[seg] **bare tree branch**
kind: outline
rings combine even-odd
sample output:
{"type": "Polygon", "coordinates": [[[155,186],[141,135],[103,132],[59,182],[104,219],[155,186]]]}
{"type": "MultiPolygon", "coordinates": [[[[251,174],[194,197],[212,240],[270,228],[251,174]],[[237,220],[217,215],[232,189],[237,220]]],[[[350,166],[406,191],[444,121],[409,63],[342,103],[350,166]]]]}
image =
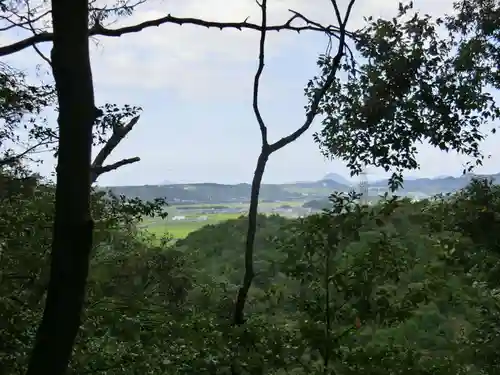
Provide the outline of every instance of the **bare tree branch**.
{"type": "MultiPolygon", "coordinates": [[[[340,27],[335,27],[329,26],[328,28],[324,28],[320,23],[313,21],[307,18],[303,15],[290,9],[288,11],[297,16],[298,19],[302,19],[307,24],[317,28],[317,31],[323,29],[328,36],[337,39],[340,43],[341,33],[340,27]]],[[[348,44],[345,44],[345,47],[349,54],[352,60],[354,60],[354,54],[348,44]]],[[[357,34],[344,30],[345,36],[351,37],[349,38],[355,39],[357,34]]],[[[338,21],[338,24],[341,25],[341,21],[338,21]]]]}
{"type": "MultiPolygon", "coordinates": [[[[96,5],[97,0],[90,0],[89,4],[91,17],[90,15],[92,25],[98,23],[102,24],[106,20],[112,15],[124,16],[128,16],[132,14],[135,9],[140,5],[145,3],[148,0],[116,0],[114,4],[108,4],[105,6],[100,6],[96,5]]],[[[117,19],[107,23],[107,27],[117,22],[117,19]]]]}
{"type": "MultiPolygon", "coordinates": [[[[25,2],[27,9],[27,16],[25,17],[21,17],[21,19],[24,19],[29,28],[33,34],[33,35],[37,35],[37,32],[34,27],[34,21],[31,20],[31,15],[30,4],[30,0],[26,0],[25,2]]],[[[47,62],[50,67],[52,67],[52,63],[50,59],[43,54],[38,47],[37,44],[33,44],[32,46],[35,51],[43,60],[47,62]]]]}
{"type": "Polygon", "coordinates": [[[113,133],[111,137],[98,154],[94,160],[92,164],[93,167],[102,166],[106,159],[113,151],[123,139],[124,139],[137,123],[140,117],[141,116],[137,116],[132,118],[130,122],[126,125],[121,126],[117,126],[113,129],[113,133]]]}
{"type": "Polygon", "coordinates": [[[134,158],[129,158],[123,159],[117,162],[104,166],[96,167],[92,166],[92,172],[91,183],[94,183],[101,174],[114,170],[115,170],[125,165],[126,165],[134,163],[141,161],[139,157],[132,157],[134,158]]]}
{"type": "Polygon", "coordinates": [[[112,135],[102,148],[93,161],[91,166],[92,172],[91,179],[91,183],[94,183],[101,174],[114,170],[124,165],[131,164],[140,161],[139,157],[124,159],[118,162],[106,166],[102,166],[109,156],[123,139],[124,139],[137,123],[140,117],[141,116],[136,116],[130,120],[128,124],[114,127],[112,135]]]}
{"type": "Polygon", "coordinates": [[[5,21],[10,25],[0,28],[0,32],[9,30],[18,27],[28,30],[27,26],[29,22],[36,22],[42,19],[52,12],[49,10],[42,13],[30,21],[26,19],[26,18],[11,10],[10,12],[11,14],[7,16],[4,15],[0,16],[0,19],[5,21]],[[12,16],[16,16],[19,20],[18,22],[12,21],[12,16]]]}
{"type": "MultiPolygon", "coordinates": [[[[147,28],[158,27],[166,23],[181,25],[194,25],[208,28],[229,29],[234,29],[241,30],[245,29],[261,31],[262,26],[257,24],[247,22],[246,20],[242,22],[221,22],[209,21],[193,18],[183,18],[175,17],[169,14],[167,16],[143,22],[135,25],[112,29],[106,28],[97,22],[89,31],[89,36],[96,36],[119,37],[126,34],[135,33],[139,32],[147,28]]],[[[301,32],[302,31],[319,31],[334,35],[341,33],[338,27],[331,25],[324,27],[316,23],[312,24],[306,17],[297,12],[291,11],[292,15],[285,23],[278,25],[267,26],[266,31],[278,31],[285,30],[301,32]],[[291,24],[298,19],[304,21],[307,25],[297,26],[291,24]]],[[[18,52],[33,45],[44,42],[48,42],[53,40],[53,33],[49,32],[43,32],[38,34],[11,44],[6,46],[0,47],[0,56],[4,56],[18,52]]],[[[344,32],[346,36],[354,37],[353,33],[344,32]]]]}
{"type": "Polygon", "coordinates": [[[322,99],[332,84],[335,78],[346,47],[346,38],[347,34],[346,27],[348,21],[354,4],[356,0],[350,0],[344,18],[341,17],[336,0],[330,0],[334,5],[336,16],[339,21],[340,29],[338,49],[333,61],[330,73],[321,88],[315,94],[309,110],[306,115],[306,119],[303,125],[294,132],[270,145],[271,152],[277,151],[287,145],[299,138],[302,134],[308,130],[317,114],[318,107],[322,99]]]}
{"type": "MultiPolygon", "coordinates": [[[[262,4],[259,5],[262,9],[262,16],[259,46],[258,67],[254,78],[253,91],[253,107],[254,113],[259,125],[261,134],[262,142],[262,147],[267,149],[269,145],[267,135],[267,128],[263,120],[260,110],[258,102],[259,98],[260,86],[260,79],[262,75],[265,65],[265,48],[267,20],[266,0],[262,0],[262,4]]],[[[257,0],[255,1],[259,4],[257,0]]]]}
{"type": "MultiPolygon", "coordinates": [[[[318,111],[319,104],[335,80],[342,58],[347,50],[346,39],[347,33],[346,28],[355,0],[350,0],[344,18],[341,17],[336,0],[331,0],[339,26],[338,38],[339,42],[338,48],[328,75],[320,89],[315,93],[304,123],[295,131],[272,144],[268,144],[267,133],[267,128],[262,118],[258,104],[260,80],[265,64],[265,46],[266,34],[270,29],[267,25],[267,0],[261,0],[262,4],[257,2],[261,9],[262,15],[262,23],[259,29],[261,34],[260,36],[258,66],[254,79],[253,108],[260,129],[262,141],[262,148],[258,158],[252,182],[245,249],[245,266],[242,284],[238,291],[234,309],[233,324],[238,325],[244,324],[244,310],[247,298],[254,276],[253,260],[254,252],[254,245],[257,227],[258,204],[260,189],[267,162],[271,154],[293,142],[309,129],[318,111]]],[[[233,374],[239,372],[233,367],[233,374]]]]}

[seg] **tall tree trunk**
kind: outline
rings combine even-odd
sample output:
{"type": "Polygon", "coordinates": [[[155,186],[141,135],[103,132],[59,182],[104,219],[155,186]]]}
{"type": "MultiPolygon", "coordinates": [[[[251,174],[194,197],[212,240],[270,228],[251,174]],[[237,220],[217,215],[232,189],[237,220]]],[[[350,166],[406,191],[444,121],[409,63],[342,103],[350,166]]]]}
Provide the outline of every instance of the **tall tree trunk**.
{"type": "Polygon", "coordinates": [[[92,127],[95,119],[95,107],[88,41],[88,0],[52,0],[52,13],[54,34],[52,53],[52,65],[59,103],[59,143],[53,238],[51,257],[51,269],[44,314],[36,336],[36,340],[27,371],[28,375],[42,374],[59,375],[65,374],[70,360],[73,346],[81,321],[81,312],[84,300],[92,238],[93,224],[90,212],[90,192],[92,127]]]}
{"type": "Polygon", "coordinates": [[[249,290],[252,284],[254,276],[253,260],[254,246],[255,239],[257,228],[258,209],[259,195],[263,176],[270,153],[268,145],[264,145],[258,158],[251,187],[250,204],[248,218],[248,224],[245,248],[245,271],[242,285],[238,291],[235,307],[233,321],[234,325],[243,325],[245,320],[244,315],[244,310],[249,290]]]}

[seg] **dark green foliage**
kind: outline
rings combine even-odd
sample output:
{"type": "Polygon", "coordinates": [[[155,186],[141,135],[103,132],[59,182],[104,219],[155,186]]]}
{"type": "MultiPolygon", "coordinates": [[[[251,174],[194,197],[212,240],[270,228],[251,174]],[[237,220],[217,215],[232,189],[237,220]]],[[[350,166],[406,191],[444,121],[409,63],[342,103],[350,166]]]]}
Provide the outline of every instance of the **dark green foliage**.
{"type": "MultiPolygon", "coordinates": [[[[476,180],[459,193],[439,199],[413,203],[407,200],[383,201],[372,207],[362,207],[355,204],[356,195],[335,195],[328,211],[299,220],[260,216],[256,250],[256,282],[249,299],[249,319],[245,328],[231,328],[230,321],[234,295],[242,268],[241,246],[244,240],[246,217],[203,228],[171,247],[136,229],[137,213],[148,214],[148,206],[137,206],[135,211],[122,200],[105,198],[101,193],[95,194],[93,206],[97,229],[83,325],[76,344],[70,373],[127,374],[229,374],[232,360],[237,355],[244,374],[281,374],[286,371],[302,374],[323,373],[326,358],[329,373],[343,374],[494,374],[499,366],[496,350],[500,341],[498,286],[498,221],[490,214],[499,211],[500,189],[485,180],[476,180]],[[237,339],[245,344],[235,353],[234,346],[237,339]]],[[[22,373],[42,307],[47,276],[46,251],[50,247],[53,187],[27,175],[4,175],[2,184],[1,333],[0,360],[3,374],[22,373]]]]}
{"type": "MultiPolygon", "coordinates": [[[[92,214],[96,226],[83,320],[74,349],[69,374],[141,374],[190,375],[194,374],[347,375],[489,375],[499,374],[500,320],[500,188],[489,180],[475,179],[456,193],[419,202],[386,197],[373,206],[359,206],[357,193],[335,194],[321,204],[324,212],[293,221],[277,216],[259,216],[257,222],[254,284],[249,293],[247,323],[235,328],[231,323],[235,292],[243,272],[243,249],[246,238],[247,216],[204,228],[173,244],[171,237],[155,238],[136,227],[144,216],[165,216],[163,199],[144,201],[92,191],[92,214]]],[[[434,20],[424,16],[407,17],[410,8],[401,6],[401,14],[392,21],[372,20],[356,39],[357,47],[366,61],[355,69],[347,65],[348,81],[337,81],[319,110],[326,116],[324,130],[316,137],[327,155],[344,158],[355,173],[368,163],[398,172],[403,168],[417,168],[414,145],[423,139],[445,150],[455,150],[481,160],[478,143],[485,136],[479,129],[500,114],[488,90],[498,87],[498,1],[487,0],[476,2],[465,0],[457,4],[458,16],[434,20]],[[436,34],[439,24],[450,32],[444,40],[436,34]]],[[[41,316],[48,279],[48,251],[52,242],[54,186],[15,163],[0,173],[0,374],[23,374],[41,316]]],[[[0,85],[4,87],[3,98],[16,97],[1,110],[8,124],[10,110],[16,126],[24,112],[38,116],[38,106],[45,106],[44,95],[6,75],[0,85]],[[24,96],[31,93],[41,101],[24,96]]],[[[137,116],[139,108],[108,105],[99,115],[94,141],[101,144],[117,122],[137,116]]],[[[196,186],[205,191],[184,196],[203,200],[214,187],[226,199],[237,200],[248,195],[248,185],[232,186],[205,184],[196,186]]],[[[283,193],[283,188],[268,184],[262,194],[270,199],[283,193]]],[[[323,76],[329,73],[329,57],[320,60],[323,76]]],[[[0,140],[12,138],[8,125],[0,140]]]]}
{"type": "MultiPolygon", "coordinates": [[[[494,16],[498,11],[498,1],[481,2],[483,8],[475,9],[475,2],[467,2],[463,13],[459,18],[433,19],[429,16],[412,13],[412,7],[401,5],[399,13],[393,20],[368,19],[368,25],[356,35],[356,47],[362,58],[361,63],[344,64],[347,79],[338,78],[328,92],[319,109],[320,114],[324,115],[323,128],[315,137],[325,155],[345,160],[353,174],[358,174],[366,164],[395,172],[390,184],[395,188],[401,185],[401,172],[406,169],[417,169],[419,165],[416,157],[418,144],[423,141],[444,151],[455,151],[472,157],[477,163],[481,163],[482,156],[479,145],[486,135],[487,129],[493,127],[492,122],[500,116],[500,111],[490,90],[491,85],[498,86],[498,22],[494,16]],[[450,35],[444,38],[439,35],[444,27],[450,35]],[[488,3],[494,4],[494,9],[488,9],[488,3]],[[468,33],[462,37],[459,32],[468,33]]],[[[310,99],[329,73],[332,62],[331,56],[322,56],[318,63],[323,72],[308,85],[306,93],[310,99]]]]}
{"type": "Polygon", "coordinates": [[[329,200],[325,199],[321,200],[314,200],[304,203],[302,207],[306,208],[310,208],[316,210],[322,210],[330,207],[331,205],[329,200]]]}
{"type": "Polygon", "coordinates": [[[288,251],[288,260],[285,264],[288,275],[300,281],[301,288],[294,298],[303,315],[302,333],[322,359],[329,355],[331,366],[338,369],[341,374],[367,373],[372,374],[434,374],[476,373],[467,371],[468,366],[476,366],[473,344],[474,328],[484,320],[494,323],[494,315],[481,316],[481,307],[494,303],[494,299],[485,295],[473,285],[469,276],[453,263],[449,263],[449,250],[444,244],[452,233],[431,233],[422,226],[429,203],[413,204],[406,201],[385,202],[371,209],[365,208],[339,214],[314,215],[294,225],[293,236],[284,236],[282,244],[288,251]],[[359,318],[360,328],[355,329],[359,318]]]}
{"type": "MultiPolygon", "coordinates": [[[[201,229],[190,234],[185,239],[177,241],[175,247],[189,255],[193,262],[193,268],[197,270],[195,279],[201,284],[212,284],[216,289],[217,295],[224,300],[225,309],[219,313],[228,317],[231,312],[232,299],[241,279],[241,273],[244,266],[244,255],[239,251],[244,245],[247,226],[247,217],[243,216],[234,220],[229,220],[220,224],[206,226],[201,229]]],[[[256,274],[254,282],[256,289],[251,291],[249,303],[251,311],[268,309],[273,305],[273,301],[268,300],[265,292],[269,290],[277,280],[280,280],[279,269],[284,256],[275,250],[274,239],[281,228],[289,221],[285,218],[274,215],[270,216],[258,215],[258,229],[256,239],[256,260],[254,265],[256,274]]]]}

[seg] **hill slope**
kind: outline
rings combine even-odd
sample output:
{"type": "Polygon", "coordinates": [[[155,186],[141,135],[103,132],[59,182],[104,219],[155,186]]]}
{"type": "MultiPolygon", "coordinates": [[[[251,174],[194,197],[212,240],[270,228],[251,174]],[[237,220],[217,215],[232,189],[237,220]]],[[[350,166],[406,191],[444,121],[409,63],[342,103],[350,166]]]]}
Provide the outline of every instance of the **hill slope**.
{"type": "MultiPolygon", "coordinates": [[[[212,183],[197,183],[195,184],[181,184],[159,185],[127,186],[105,187],[114,193],[120,195],[124,195],[131,198],[136,197],[146,200],[150,200],[160,197],[166,198],[171,204],[196,203],[232,203],[249,201],[250,195],[250,184],[240,184],[232,185],[212,183]]],[[[260,197],[261,201],[279,201],[308,200],[327,197],[334,191],[348,191],[354,188],[331,179],[325,179],[320,181],[289,183],[291,184],[263,184],[261,190],[260,197]]],[[[426,178],[406,180],[403,189],[398,193],[403,194],[412,194],[419,193],[423,195],[432,195],[443,193],[453,192],[466,186],[473,176],[435,178],[426,178]]],[[[387,190],[387,180],[382,180],[369,183],[370,194],[375,196],[387,190]]],[[[485,176],[493,179],[496,183],[500,183],[500,174],[485,176]]]]}
{"type": "MultiPolygon", "coordinates": [[[[120,186],[106,188],[117,194],[129,197],[138,197],[145,200],[150,200],[160,197],[166,198],[169,202],[177,204],[188,203],[220,203],[245,202],[249,200],[250,194],[250,184],[244,184],[230,185],[211,183],[199,183],[195,184],[152,185],[136,186],[120,186]]],[[[301,199],[303,197],[301,193],[286,190],[281,185],[263,185],[261,189],[260,199],[264,201],[273,201],[301,199]]]]}
{"type": "Polygon", "coordinates": [[[336,173],[328,173],[328,174],[324,176],[322,180],[332,180],[338,183],[349,186],[350,185],[352,185],[352,181],[350,181],[342,176],[336,173]]]}

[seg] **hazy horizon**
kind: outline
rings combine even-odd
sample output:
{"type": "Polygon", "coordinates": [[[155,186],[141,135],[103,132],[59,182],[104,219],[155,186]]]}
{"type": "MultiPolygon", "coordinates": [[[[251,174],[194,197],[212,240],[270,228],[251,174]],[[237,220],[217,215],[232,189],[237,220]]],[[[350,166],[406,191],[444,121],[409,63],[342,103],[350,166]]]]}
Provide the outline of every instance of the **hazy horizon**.
{"type": "MultiPolygon", "coordinates": [[[[231,182],[232,183],[217,181],[205,181],[199,180],[177,181],[166,180],[156,183],[136,184],[106,185],[99,183],[96,184],[101,187],[139,186],[150,186],[165,185],[188,184],[213,184],[228,185],[251,184],[251,181],[231,182]]],[[[428,179],[438,179],[451,177],[456,179],[464,175],[462,173],[457,175],[447,175],[425,176],[406,175],[403,177],[407,180],[428,179]]],[[[319,178],[311,180],[300,180],[276,182],[271,183],[263,182],[263,184],[278,185],[313,182],[322,181],[324,176],[320,176],[319,178]]],[[[352,177],[336,174],[354,184],[359,182],[360,178],[359,176],[352,177]]],[[[376,182],[385,180],[387,178],[371,178],[367,177],[368,182],[376,182]]],[[[494,175],[499,172],[494,173],[471,173],[475,175],[494,175]]]]}

